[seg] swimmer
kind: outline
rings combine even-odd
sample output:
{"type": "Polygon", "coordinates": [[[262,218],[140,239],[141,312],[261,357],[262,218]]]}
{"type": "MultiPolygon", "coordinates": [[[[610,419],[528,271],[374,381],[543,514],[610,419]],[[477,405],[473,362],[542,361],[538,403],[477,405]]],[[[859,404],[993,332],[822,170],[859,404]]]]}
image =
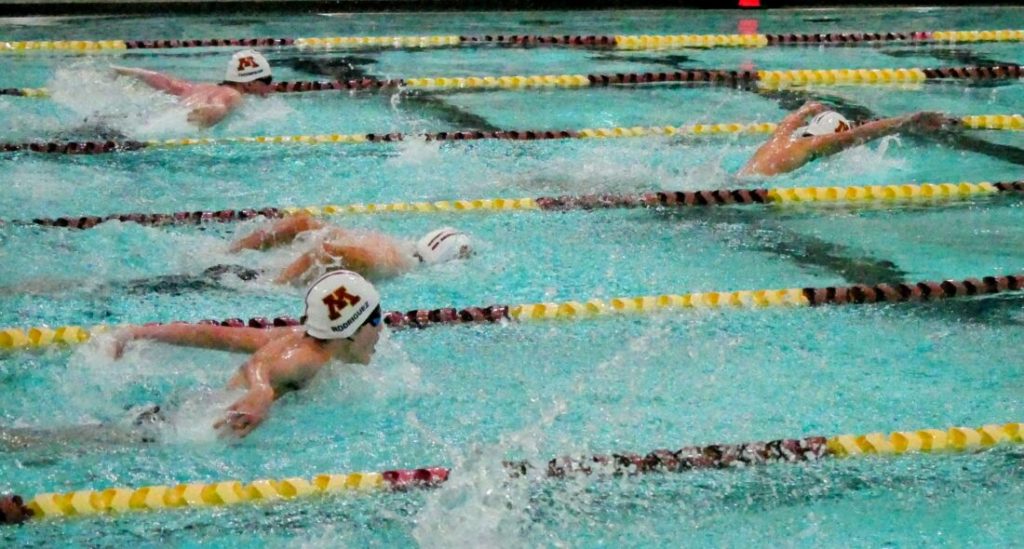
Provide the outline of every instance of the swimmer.
{"type": "Polygon", "coordinates": [[[227,390],[243,389],[247,392],[229,407],[224,417],[212,426],[223,433],[243,437],[264,422],[274,401],[289,392],[301,389],[327,364],[333,360],[365,365],[370,363],[381,332],[383,319],[379,294],[372,284],[357,273],[340,270],[323,275],[310,285],[305,298],[305,312],[298,326],[270,328],[235,328],[211,325],[175,324],[127,327],[116,334],[115,356],[120,356],[125,344],[135,339],[149,339],[175,345],[251,353],[250,357],[227,383],[227,390]]]}
{"type": "Polygon", "coordinates": [[[378,280],[396,276],[409,271],[418,265],[431,265],[469,257],[473,252],[472,242],[466,234],[450,227],[440,228],[427,233],[415,245],[400,241],[380,233],[344,229],[320,221],[309,215],[293,215],[277,221],[270,227],[258,230],[234,242],[229,251],[236,252],[247,249],[260,250],[290,243],[304,233],[314,237],[311,248],[282,270],[275,279],[275,283],[284,284],[300,282],[335,266],[354,271],[371,280],[378,280]]]}
{"type": "Polygon", "coordinates": [[[759,148],[743,169],[739,172],[739,176],[754,175],[770,176],[792,171],[817,158],[830,155],[875,139],[903,131],[935,132],[951,125],[956,122],[936,112],[919,112],[905,116],[872,121],[855,127],[843,116],[816,102],[807,102],[799,109],[782,120],[769,140],[759,148]],[[802,125],[808,116],[814,116],[808,124],[802,125]]]}
{"type": "Polygon", "coordinates": [[[268,228],[258,230],[231,244],[232,253],[247,249],[264,249],[292,242],[305,233],[312,242],[311,247],[276,275],[241,265],[219,264],[204,269],[198,273],[165,275],[135,279],[108,281],[91,285],[78,281],[54,279],[38,279],[0,288],[0,295],[49,295],[77,290],[91,294],[118,294],[141,295],[149,294],[182,295],[188,293],[239,289],[240,283],[271,279],[278,284],[301,284],[331,270],[342,269],[353,271],[370,280],[380,280],[403,274],[418,266],[427,266],[470,257],[474,250],[469,236],[451,227],[445,227],[428,232],[415,243],[399,240],[377,232],[344,229],[321,222],[308,215],[295,215],[279,220],[268,228]]]}
{"type": "Polygon", "coordinates": [[[243,103],[243,94],[253,94],[263,96],[273,91],[271,67],[265,57],[258,52],[250,49],[237,52],[229,60],[224,80],[219,84],[194,83],[154,71],[138,68],[111,66],[116,74],[135,77],[151,87],[179,97],[182,104],[189,108],[188,121],[202,128],[213,126],[222,120],[232,111],[243,103]]]}
{"type": "MultiPolygon", "coordinates": [[[[247,393],[229,407],[224,417],[212,426],[223,433],[243,437],[265,421],[273,402],[287,392],[301,389],[327,364],[333,360],[366,365],[370,363],[382,329],[383,320],[379,294],[373,285],[357,274],[349,271],[334,271],[321,277],[310,286],[305,296],[305,313],[299,326],[266,329],[180,324],[129,327],[116,334],[119,355],[125,344],[135,339],[150,339],[177,345],[253,353],[226,385],[228,389],[245,389],[247,393]]],[[[33,515],[19,496],[0,494],[0,523],[13,524],[24,522],[33,515]]],[[[159,406],[144,411],[135,421],[136,426],[144,428],[149,424],[162,421],[159,406]]]]}

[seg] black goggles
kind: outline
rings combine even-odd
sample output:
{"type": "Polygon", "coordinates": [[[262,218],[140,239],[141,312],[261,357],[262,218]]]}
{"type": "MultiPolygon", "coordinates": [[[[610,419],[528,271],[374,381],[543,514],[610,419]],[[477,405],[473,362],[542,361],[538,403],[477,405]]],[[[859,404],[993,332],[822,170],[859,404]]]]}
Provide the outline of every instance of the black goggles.
{"type": "Polygon", "coordinates": [[[378,305],[371,314],[361,326],[368,324],[373,327],[377,327],[381,324],[383,319],[382,312],[380,305],[378,305]]]}

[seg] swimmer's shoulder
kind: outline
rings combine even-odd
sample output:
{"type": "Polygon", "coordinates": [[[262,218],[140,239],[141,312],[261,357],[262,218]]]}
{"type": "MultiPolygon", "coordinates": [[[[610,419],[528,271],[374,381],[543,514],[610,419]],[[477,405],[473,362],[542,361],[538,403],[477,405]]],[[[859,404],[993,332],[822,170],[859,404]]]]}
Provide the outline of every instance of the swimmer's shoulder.
{"type": "Polygon", "coordinates": [[[242,93],[229,86],[218,84],[202,83],[192,85],[191,90],[186,94],[193,100],[200,99],[209,102],[218,102],[223,104],[232,106],[241,102],[243,98],[242,93]]]}

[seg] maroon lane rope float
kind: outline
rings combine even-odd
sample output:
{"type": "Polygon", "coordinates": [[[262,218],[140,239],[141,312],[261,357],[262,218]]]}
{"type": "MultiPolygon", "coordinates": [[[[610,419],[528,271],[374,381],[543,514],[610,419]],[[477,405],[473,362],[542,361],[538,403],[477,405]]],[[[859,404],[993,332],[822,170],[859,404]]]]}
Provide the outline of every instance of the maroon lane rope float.
{"type": "MultiPolygon", "coordinates": [[[[533,199],[539,209],[545,211],[587,210],[623,208],[681,207],[766,204],[771,202],[768,188],[727,189],[692,191],[661,191],[636,194],[602,194],[541,197],[533,199]]],[[[253,219],[258,217],[279,218],[286,216],[285,209],[271,207],[238,210],[200,211],[165,213],[122,213],[105,215],[65,216],[54,218],[37,218],[30,220],[0,220],[0,224],[23,225],[34,225],[77,229],[90,229],[106,221],[134,222],[143,225],[157,226],[172,225],[194,225],[212,222],[230,222],[253,219]]],[[[992,183],[999,192],[1024,192],[1024,181],[992,183]]]]}
{"type": "MultiPolygon", "coordinates": [[[[928,41],[933,39],[933,31],[919,31],[915,32],[893,32],[809,33],[763,34],[769,45],[813,44],[853,44],[865,42],[894,41],[928,41]]],[[[499,35],[459,36],[459,43],[470,45],[478,44],[529,45],[557,45],[614,47],[617,43],[616,37],[611,35],[499,35]]],[[[123,40],[127,49],[162,49],[229,46],[236,47],[271,47],[290,46],[295,44],[297,38],[260,38],[129,40],[123,40]]]]}
{"type": "MultiPolygon", "coordinates": [[[[952,280],[870,285],[860,284],[846,286],[812,287],[803,288],[801,292],[811,306],[884,303],[919,302],[951,298],[997,294],[1021,291],[1024,287],[1024,275],[1005,275],[952,280]]],[[[437,325],[493,323],[513,320],[510,311],[514,306],[508,304],[461,308],[418,309],[407,311],[391,311],[383,314],[384,322],[392,328],[424,328],[437,325]]],[[[245,320],[238,318],[222,320],[206,319],[196,323],[232,327],[268,328],[299,325],[299,321],[293,317],[283,316],[274,318],[256,317],[245,320]]]]}
{"type": "MultiPolygon", "coordinates": [[[[694,82],[724,85],[733,85],[758,82],[759,78],[758,71],[749,70],[691,69],[681,71],[661,72],[602,74],[590,74],[585,76],[591,86],[607,86],[619,84],[641,84],[675,82],[694,82]]],[[[405,85],[406,79],[381,80],[370,78],[344,81],[291,81],[279,82],[274,85],[274,90],[279,93],[295,93],[334,90],[351,90],[394,89],[405,85]]],[[[920,69],[928,79],[966,79],[981,80],[1011,78],[1020,78],[1022,73],[1021,65],[1013,64],[1008,65],[949,67],[920,69]]],[[[0,88],[0,95],[30,95],[20,88],[0,88]]],[[[460,91],[475,90],[487,90],[492,88],[459,88],[460,91]]]]}

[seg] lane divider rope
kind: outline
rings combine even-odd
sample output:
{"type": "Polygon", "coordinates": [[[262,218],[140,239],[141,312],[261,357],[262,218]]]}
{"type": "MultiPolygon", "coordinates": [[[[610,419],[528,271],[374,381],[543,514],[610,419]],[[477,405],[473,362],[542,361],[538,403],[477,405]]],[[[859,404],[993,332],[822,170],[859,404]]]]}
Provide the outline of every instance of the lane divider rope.
{"type": "MultiPolygon", "coordinates": [[[[914,83],[940,79],[990,80],[999,79],[1016,79],[1021,77],[1022,69],[1020,65],[1008,65],[923,68],[835,69],[803,69],[770,71],[707,69],[695,69],[667,72],[600,74],[523,75],[452,77],[429,77],[379,80],[371,78],[343,81],[285,81],[274,84],[274,91],[278,93],[296,93],[322,91],[392,90],[399,88],[432,90],[453,89],[538,89],[599,87],[625,84],[638,85],[677,83],[705,83],[714,85],[733,86],[756,83],[771,88],[810,85],[914,83]]],[[[0,95],[44,97],[50,93],[44,88],[0,88],[0,95]]]]}
{"type": "Polygon", "coordinates": [[[161,39],[155,40],[70,40],[0,41],[0,52],[65,51],[80,53],[143,49],[161,49],[226,47],[360,48],[365,47],[421,48],[467,45],[496,44],[516,46],[535,46],[548,45],[613,48],[635,50],[693,47],[703,48],[722,47],[759,47],[800,44],[852,44],[870,42],[998,42],[1024,40],[1024,30],[1007,30],[886,32],[753,34],[604,35],[497,35],[354,36],[281,38],[260,37],[256,38],[161,39]]]}
{"type": "MultiPolygon", "coordinates": [[[[465,141],[489,139],[528,141],[537,140],[598,139],[688,135],[711,136],[742,134],[765,134],[774,132],[777,127],[776,123],[765,122],[761,123],[722,123],[690,124],[678,126],[650,126],[587,128],[574,130],[543,130],[451,131],[414,134],[403,134],[399,132],[358,134],[322,134],[163,139],[115,141],[62,141],[0,142],[0,152],[12,152],[23,151],[56,154],[100,154],[148,149],[164,149],[200,146],[238,144],[283,144],[298,145],[388,143],[419,139],[426,141],[465,141]]],[[[964,115],[958,119],[964,128],[976,130],[1024,131],[1024,116],[1017,114],[964,115]]]]}
{"type": "MultiPolygon", "coordinates": [[[[989,424],[978,428],[962,427],[856,435],[850,434],[831,437],[815,436],[736,444],[716,444],[684,447],[677,450],[659,449],[644,454],[628,453],[555,458],[539,468],[525,461],[503,461],[504,469],[512,478],[527,475],[536,468],[541,476],[556,478],[595,474],[620,476],[656,473],[676,473],[705,469],[723,469],[781,463],[803,463],[865,455],[901,455],[923,453],[953,453],[976,452],[999,445],[1021,444],[1024,440],[1024,423],[989,424]]],[[[244,484],[239,481],[197,482],[175,485],[144,486],[139,488],[117,487],[35,495],[25,504],[34,519],[232,505],[256,502],[285,502],[327,494],[434,487],[447,481],[453,472],[443,466],[416,469],[344,474],[322,474],[309,478],[263,479],[244,484]]]]}
{"type": "MultiPolygon", "coordinates": [[[[756,309],[772,307],[804,307],[929,301],[1016,292],[1024,290],[1024,274],[910,283],[795,288],[763,290],[719,291],[655,295],[576,301],[470,307],[459,309],[453,307],[385,312],[384,321],[391,328],[423,328],[435,325],[494,323],[510,321],[524,322],[558,320],[577,320],[619,315],[646,315],[693,309],[756,309]]],[[[89,329],[78,326],[15,328],[0,329],[0,349],[17,350],[82,343],[93,335],[117,328],[101,324],[89,329]]],[[[237,327],[264,328],[299,325],[298,319],[284,316],[275,318],[257,317],[249,319],[203,320],[197,323],[237,327]]]]}
{"type": "Polygon", "coordinates": [[[549,211],[716,206],[736,205],[809,203],[849,203],[873,201],[940,200],[968,199],[975,196],[1024,191],[1024,181],[992,182],[933,183],[834,187],[792,187],[687,191],[654,191],[636,194],[603,194],[529,198],[492,198],[484,199],[311,206],[301,207],[270,207],[233,210],[177,212],[171,213],[120,213],[104,215],[67,216],[26,220],[0,220],[0,225],[32,225],[89,230],[107,221],[131,222],[151,226],[178,225],[195,225],[213,222],[233,222],[262,218],[278,218],[294,215],[330,216],[359,214],[504,212],[534,210],[549,211]]]}

